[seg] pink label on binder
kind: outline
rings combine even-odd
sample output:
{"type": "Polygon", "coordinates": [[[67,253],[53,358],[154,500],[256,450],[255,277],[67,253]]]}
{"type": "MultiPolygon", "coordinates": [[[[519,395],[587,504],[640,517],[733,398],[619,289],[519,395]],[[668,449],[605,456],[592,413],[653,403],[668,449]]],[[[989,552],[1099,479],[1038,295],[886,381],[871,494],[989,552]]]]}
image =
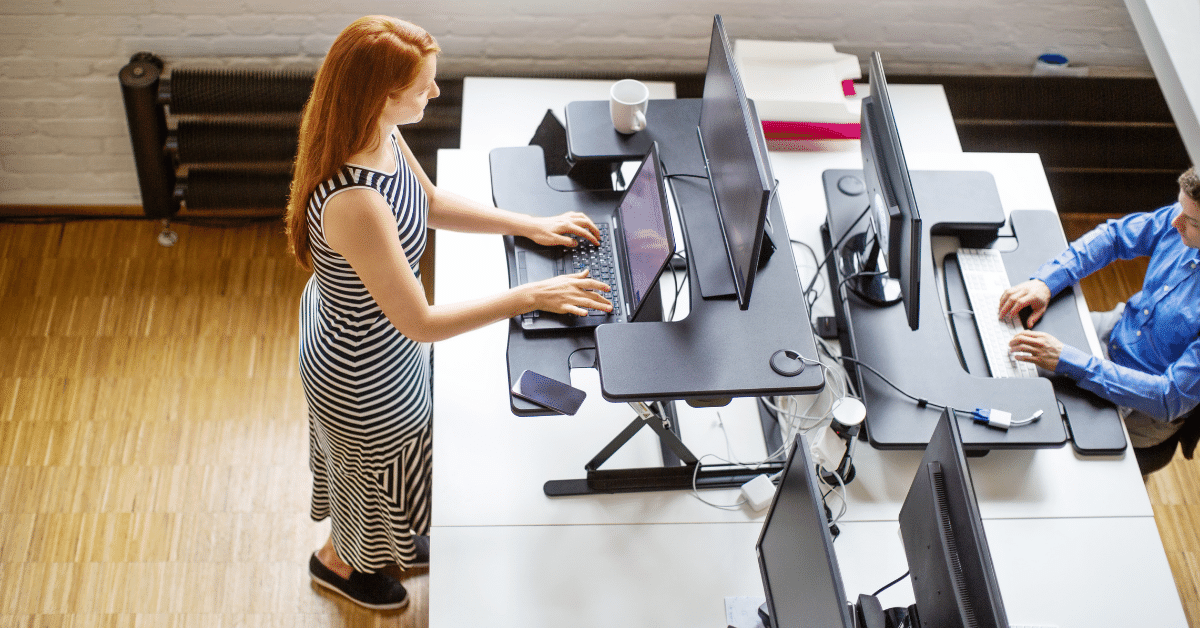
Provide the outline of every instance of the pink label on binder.
{"type": "Polygon", "coordinates": [[[763,121],[762,123],[766,139],[771,140],[843,139],[860,139],[861,135],[859,123],[830,123],[808,122],[772,121],[763,121]]]}

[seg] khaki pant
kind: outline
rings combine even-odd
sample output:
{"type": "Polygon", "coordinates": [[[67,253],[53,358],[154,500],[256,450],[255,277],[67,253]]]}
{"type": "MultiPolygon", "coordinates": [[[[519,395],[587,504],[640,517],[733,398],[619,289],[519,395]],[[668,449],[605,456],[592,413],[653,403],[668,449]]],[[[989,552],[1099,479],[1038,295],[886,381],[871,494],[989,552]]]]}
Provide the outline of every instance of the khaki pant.
{"type": "MultiPolygon", "coordinates": [[[[1118,410],[1127,428],[1131,444],[1134,448],[1147,448],[1163,443],[1178,431],[1183,425],[1186,415],[1170,421],[1163,421],[1131,408],[1118,406],[1118,410]]],[[[1125,303],[1121,303],[1115,308],[1107,312],[1091,312],[1091,317],[1105,357],[1108,358],[1108,346],[1112,330],[1120,319],[1125,308],[1125,303]]]]}

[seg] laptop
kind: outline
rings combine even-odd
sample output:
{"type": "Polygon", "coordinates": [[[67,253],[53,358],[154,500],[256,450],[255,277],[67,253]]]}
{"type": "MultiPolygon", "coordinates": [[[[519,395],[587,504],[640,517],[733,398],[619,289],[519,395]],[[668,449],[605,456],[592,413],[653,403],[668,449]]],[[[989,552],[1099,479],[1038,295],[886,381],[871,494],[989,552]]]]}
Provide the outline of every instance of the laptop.
{"type": "Polygon", "coordinates": [[[614,210],[589,215],[601,231],[601,247],[583,239],[576,247],[544,247],[524,238],[514,238],[514,257],[509,260],[516,265],[516,273],[509,272],[516,285],[544,280],[558,275],[578,272],[586,268],[590,270],[590,276],[604,282],[613,289],[604,295],[613,303],[613,313],[590,309],[587,316],[534,311],[518,317],[522,330],[532,333],[573,329],[589,329],[601,324],[634,321],[676,250],[666,193],[666,187],[656,143],[651,146],[614,210]]]}

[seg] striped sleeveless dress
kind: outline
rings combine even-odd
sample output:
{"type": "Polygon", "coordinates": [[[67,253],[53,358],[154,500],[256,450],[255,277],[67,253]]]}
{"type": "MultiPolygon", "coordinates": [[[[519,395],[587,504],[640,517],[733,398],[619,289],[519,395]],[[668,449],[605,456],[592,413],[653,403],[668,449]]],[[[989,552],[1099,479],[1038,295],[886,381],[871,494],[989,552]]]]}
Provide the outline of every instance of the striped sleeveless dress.
{"type": "Polygon", "coordinates": [[[397,234],[411,267],[419,275],[418,261],[426,246],[428,198],[392,137],[397,169],[390,174],[348,164],[315,190],[306,208],[314,272],[303,292],[300,311],[299,368],[309,410],[310,438],[310,468],[314,479],[310,514],[315,521],[331,517],[333,542],[339,556],[357,571],[371,573],[393,562],[406,569],[415,557],[414,534],[427,534],[430,525],[431,405],[429,362],[421,345],[398,332],[381,310],[347,260],[331,249],[324,238],[322,216],[326,202],[339,192],[353,188],[373,188],[388,201],[396,220],[397,234]]]}

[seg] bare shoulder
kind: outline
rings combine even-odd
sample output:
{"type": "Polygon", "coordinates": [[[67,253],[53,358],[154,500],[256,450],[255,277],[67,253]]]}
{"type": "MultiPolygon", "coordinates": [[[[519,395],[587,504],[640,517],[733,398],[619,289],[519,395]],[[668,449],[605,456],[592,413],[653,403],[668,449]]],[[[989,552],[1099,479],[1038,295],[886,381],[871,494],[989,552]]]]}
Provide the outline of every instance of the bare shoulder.
{"type": "Polygon", "coordinates": [[[394,239],[395,224],[385,199],[375,190],[368,188],[351,188],[343,191],[330,198],[324,208],[323,222],[326,239],[333,249],[342,253],[359,246],[367,245],[389,236],[394,239]]]}

